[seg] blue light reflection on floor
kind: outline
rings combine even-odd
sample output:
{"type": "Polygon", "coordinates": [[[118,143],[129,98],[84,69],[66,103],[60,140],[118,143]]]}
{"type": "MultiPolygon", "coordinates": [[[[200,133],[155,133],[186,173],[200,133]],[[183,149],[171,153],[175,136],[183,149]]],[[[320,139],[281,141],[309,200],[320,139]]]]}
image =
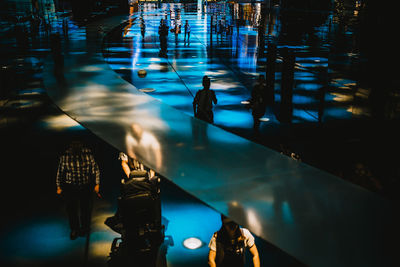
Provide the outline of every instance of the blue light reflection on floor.
{"type": "Polygon", "coordinates": [[[253,119],[251,113],[249,112],[245,112],[238,110],[229,110],[218,109],[214,110],[214,121],[216,125],[220,124],[229,127],[239,127],[248,128],[252,127],[253,123],[253,119]]]}
{"type": "Polygon", "coordinates": [[[169,247],[167,257],[168,262],[178,263],[181,262],[188,262],[194,258],[202,258],[204,263],[207,263],[208,244],[214,232],[218,230],[221,225],[220,214],[207,206],[196,203],[189,204],[187,203],[171,203],[162,207],[163,216],[169,220],[165,234],[168,236],[172,236],[174,242],[174,246],[169,247]],[[193,250],[189,250],[183,246],[183,241],[190,237],[197,237],[202,241],[203,245],[199,249],[193,250]]]}
{"type": "MultiPolygon", "coordinates": [[[[46,218],[43,218],[32,221],[26,221],[25,224],[19,224],[5,233],[2,234],[0,248],[3,254],[2,259],[9,261],[39,261],[44,259],[57,258],[66,254],[66,252],[76,249],[78,243],[70,242],[67,221],[63,218],[52,219],[46,218]]],[[[79,243],[82,247],[82,243],[79,243]]]]}

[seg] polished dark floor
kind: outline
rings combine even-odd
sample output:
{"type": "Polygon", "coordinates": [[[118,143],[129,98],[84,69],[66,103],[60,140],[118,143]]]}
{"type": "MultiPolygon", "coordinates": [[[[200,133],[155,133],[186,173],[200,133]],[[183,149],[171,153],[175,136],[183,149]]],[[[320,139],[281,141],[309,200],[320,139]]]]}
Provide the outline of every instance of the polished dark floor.
{"type": "MultiPolygon", "coordinates": [[[[41,80],[41,61],[48,52],[48,39],[42,31],[35,41],[33,36],[13,43],[14,38],[2,38],[2,79],[12,84],[1,99],[0,120],[1,164],[3,185],[1,190],[3,214],[1,222],[1,266],[37,266],[72,265],[105,266],[112,239],[117,235],[103,224],[105,218],[115,211],[120,170],[117,158],[118,151],[92,134],[69,118],[54,106],[46,95],[41,80]],[[56,196],[54,183],[57,164],[57,157],[73,134],[83,136],[94,149],[102,174],[102,199],[96,199],[93,214],[93,229],[89,238],[70,241],[67,222],[62,200],[56,196]]],[[[375,122],[367,118],[357,120],[333,120],[317,126],[309,122],[283,127],[273,127],[263,126],[262,137],[253,135],[251,127],[237,127],[224,125],[222,119],[220,126],[229,130],[278,150],[282,149],[281,144],[300,155],[303,161],[330,171],[392,199],[398,199],[398,167],[396,163],[398,146],[398,122],[394,120],[375,122]],[[378,181],[378,185],[371,183],[369,178],[372,174],[378,181]]],[[[169,247],[167,255],[168,266],[206,266],[206,245],[196,251],[190,251],[183,248],[182,243],[183,239],[194,235],[207,243],[211,233],[219,228],[218,213],[164,180],[162,185],[163,215],[167,230],[166,234],[172,237],[174,245],[169,247]]],[[[264,266],[295,266],[294,260],[260,239],[258,243],[264,266]]]]}
{"type": "MultiPolygon", "coordinates": [[[[104,220],[115,212],[121,171],[117,158],[118,151],[75,122],[52,104],[45,91],[42,79],[43,59],[50,51],[49,37],[42,24],[37,35],[24,35],[23,41],[14,39],[11,31],[5,31],[2,41],[2,84],[0,142],[2,159],[1,164],[4,183],[1,190],[1,200],[3,211],[1,223],[1,266],[106,266],[113,238],[119,235],[104,225],[104,220]],[[88,237],[69,240],[69,228],[62,198],[55,194],[55,177],[59,156],[72,136],[82,136],[92,148],[101,170],[101,189],[102,199],[96,199],[92,216],[92,231],[88,237]]],[[[166,227],[166,241],[163,246],[167,266],[206,266],[208,249],[207,245],[212,233],[219,228],[219,213],[190,196],[163,178],[161,189],[163,223],[166,227]],[[196,235],[203,242],[203,246],[194,252],[182,246],[183,239],[196,235]]],[[[297,265],[293,259],[264,241],[257,239],[263,263],[275,262],[277,266],[297,265]]],[[[71,35],[77,26],[72,24],[71,35]]],[[[21,23],[20,27],[24,30],[26,25],[21,23]]]]}
{"type": "MultiPolygon", "coordinates": [[[[119,235],[107,227],[103,222],[116,211],[116,201],[119,194],[119,180],[121,176],[121,170],[118,159],[118,151],[72,120],[51,103],[44,93],[33,96],[15,96],[8,100],[20,103],[28,98],[33,105],[23,108],[19,105],[4,105],[1,111],[2,116],[9,121],[2,123],[1,136],[2,160],[1,164],[3,172],[2,177],[4,184],[1,188],[1,200],[3,212],[1,223],[1,266],[109,266],[108,263],[112,240],[119,235]],[[58,161],[58,157],[73,136],[81,136],[93,150],[101,172],[101,199],[96,198],[92,215],[92,229],[89,236],[72,241],[69,238],[69,228],[62,198],[56,195],[55,186],[55,178],[58,161]]],[[[206,262],[208,250],[207,245],[210,237],[220,226],[219,213],[181,190],[164,178],[161,183],[162,217],[166,230],[166,238],[162,249],[166,265],[159,266],[207,266],[206,262]],[[201,248],[193,251],[183,247],[182,243],[187,237],[198,237],[203,243],[201,248]]],[[[293,259],[270,244],[256,237],[263,265],[268,266],[272,263],[276,266],[302,266],[293,259]]],[[[147,266],[140,263],[136,266],[147,266]]]]}

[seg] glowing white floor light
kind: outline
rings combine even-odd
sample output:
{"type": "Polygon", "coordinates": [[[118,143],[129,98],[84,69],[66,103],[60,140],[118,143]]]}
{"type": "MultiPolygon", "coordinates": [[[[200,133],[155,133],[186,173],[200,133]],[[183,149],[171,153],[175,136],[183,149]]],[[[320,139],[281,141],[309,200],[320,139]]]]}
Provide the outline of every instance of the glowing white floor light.
{"type": "Polygon", "coordinates": [[[187,249],[192,249],[192,250],[200,248],[202,245],[202,241],[199,239],[194,237],[190,237],[190,238],[185,239],[183,243],[184,247],[189,248],[187,249]]]}

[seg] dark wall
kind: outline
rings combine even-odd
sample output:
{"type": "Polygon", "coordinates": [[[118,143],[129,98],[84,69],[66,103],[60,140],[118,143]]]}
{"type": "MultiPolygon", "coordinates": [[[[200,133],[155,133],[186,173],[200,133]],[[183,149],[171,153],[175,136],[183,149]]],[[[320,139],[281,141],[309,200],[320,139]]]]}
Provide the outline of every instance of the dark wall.
{"type": "Polygon", "coordinates": [[[309,9],[307,10],[330,10],[332,7],[332,0],[281,0],[281,7],[284,8],[309,9]]]}

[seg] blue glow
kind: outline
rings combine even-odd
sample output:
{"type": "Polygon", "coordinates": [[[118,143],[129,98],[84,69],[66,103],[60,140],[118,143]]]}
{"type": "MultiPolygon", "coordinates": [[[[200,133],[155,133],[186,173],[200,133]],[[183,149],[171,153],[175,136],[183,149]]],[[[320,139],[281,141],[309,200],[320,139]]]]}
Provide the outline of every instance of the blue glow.
{"type": "Polygon", "coordinates": [[[305,62],[301,63],[301,66],[304,67],[312,68],[315,67],[328,67],[328,64],[326,63],[306,63],[305,62]]]}
{"type": "Polygon", "coordinates": [[[65,255],[65,251],[71,251],[77,244],[70,241],[69,236],[68,227],[63,219],[63,223],[53,220],[49,220],[43,219],[42,221],[34,222],[26,222],[31,224],[23,226],[19,225],[2,236],[1,241],[1,246],[2,254],[12,259],[16,257],[20,259],[39,259],[59,257],[61,255],[65,255]]]}
{"type": "MultiPolygon", "coordinates": [[[[307,62],[311,61],[325,63],[329,60],[327,58],[319,57],[305,57],[307,58],[296,57],[296,62],[307,62]]],[[[302,64],[303,66],[303,63],[302,64]]]]}
{"type": "Polygon", "coordinates": [[[246,99],[242,98],[245,96],[241,95],[223,94],[223,96],[220,92],[218,95],[218,104],[219,106],[230,105],[236,105],[242,103],[240,102],[249,99],[251,98],[250,93],[246,99]]]}
{"type": "Polygon", "coordinates": [[[285,200],[282,204],[282,209],[283,221],[284,219],[285,223],[292,224],[294,223],[294,221],[290,206],[288,202],[286,201],[285,200]]]}
{"type": "Polygon", "coordinates": [[[310,75],[311,76],[308,76],[296,77],[296,75],[295,75],[295,79],[301,81],[315,81],[316,79],[316,78],[310,75]]]}
{"type": "Polygon", "coordinates": [[[176,262],[188,261],[194,257],[199,257],[207,259],[208,251],[208,244],[214,232],[218,230],[221,227],[220,214],[209,207],[199,204],[186,204],[170,203],[162,207],[163,216],[169,220],[169,222],[165,234],[172,236],[175,246],[169,247],[167,256],[169,261],[176,262]],[[183,241],[188,238],[194,236],[202,240],[203,246],[195,250],[189,250],[183,246],[183,241]]]}
{"type": "Polygon", "coordinates": [[[314,97],[310,96],[297,95],[293,95],[293,103],[296,104],[308,104],[316,101],[314,97]]]}
{"type": "Polygon", "coordinates": [[[301,119],[303,121],[298,121],[294,120],[294,122],[315,121],[313,122],[317,121],[317,117],[310,114],[313,112],[307,112],[303,110],[298,109],[294,109],[293,112],[293,117],[296,118],[296,117],[301,119]]]}
{"type": "Polygon", "coordinates": [[[251,127],[253,123],[253,119],[250,110],[248,113],[240,110],[231,110],[215,109],[214,112],[214,120],[215,124],[219,124],[230,127],[235,127],[246,128],[251,127]]]}
{"type": "Polygon", "coordinates": [[[128,65],[118,64],[110,64],[110,67],[114,70],[129,69],[129,66],[128,65]]]}
{"type": "Polygon", "coordinates": [[[192,106],[192,99],[190,96],[174,95],[162,95],[161,97],[157,96],[153,96],[155,97],[161,101],[164,102],[169,105],[174,106],[186,106],[189,104],[191,108],[192,106]]]}
{"type": "Polygon", "coordinates": [[[331,107],[333,108],[326,108],[324,111],[324,116],[338,118],[342,118],[342,119],[346,118],[349,119],[352,117],[352,113],[342,108],[337,108],[331,107]]]}
{"type": "Polygon", "coordinates": [[[310,91],[314,91],[318,90],[321,86],[320,84],[310,83],[301,83],[297,85],[296,89],[302,89],[310,91]]]}
{"type": "Polygon", "coordinates": [[[107,48],[107,52],[129,52],[132,50],[129,48],[124,47],[118,46],[120,47],[111,47],[107,48]]]}
{"type": "MultiPolygon", "coordinates": [[[[107,59],[106,59],[108,63],[110,62],[125,63],[125,62],[127,63],[131,63],[132,60],[129,58],[117,57],[119,58],[107,57],[107,59]]],[[[110,65],[112,65],[111,63],[110,65]]]]}

